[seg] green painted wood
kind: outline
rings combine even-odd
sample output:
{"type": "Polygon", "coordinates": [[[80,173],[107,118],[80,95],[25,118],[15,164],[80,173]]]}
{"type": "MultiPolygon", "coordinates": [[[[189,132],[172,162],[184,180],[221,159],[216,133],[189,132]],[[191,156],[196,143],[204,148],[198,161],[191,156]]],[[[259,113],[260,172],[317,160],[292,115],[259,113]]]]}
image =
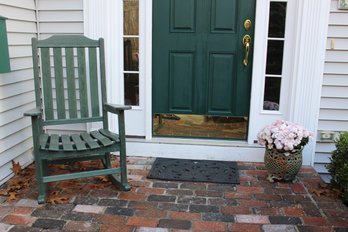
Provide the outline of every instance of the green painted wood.
{"type": "MultiPolygon", "coordinates": [[[[107,98],[106,93],[107,93],[106,84],[106,80],[105,61],[105,55],[104,40],[105,39],[101,38],[100,41],[99,57],[100,67],[100,76],[101,84],[102,102],[105,103],[107,102],[107,98]]],[[[103,107],[103,113],[102,113],[104,118],[103,121],[103,127],[104,129],[108,129],[109,128],[108,121],[108,115],[105,109],[105,107],[103,107]]]]}
{"type": "Polygon", "coordinates": [[[61,138],[63,149],[65,151],[74,151],[73,145],[69,135],[62,135],[61,138]]]}
{"type": "Polygon", "coordinates": [[[2,17],[0,17],[0,73],[6,73],[11,71],[10,62],[9,52],[7,35],[6,24],[6,18],[2,17]]]}
{"type": "Polygon", "coordinates": [[[243,61],[245,54],[245,49],[242,43],[242,39],[245,34],[249,34],[254,39],[254,27],[247,31],[243,27],[244,20],[249,19],[255,24],[254,18],[255,10],[255,0],[153,0],[153,7],[153,63],[153,113],[174,113],[249,117],[249,111],[253,45],[249,54],[249,65],[245,67],[243,61]]]}
{"type": "Polygon", "coordinates": [[[33,67],[34,79],[35,93],[35,97],[36,107],[41,109],[41,98],[40,91],[37,90],[39,90],[41,86],[39,64],[39,60],[37,44],[38,42],[37,38],[32,38],[31,43],[32,41],[32,53],[33,67]]]}
{"type": "Polygon", "coordinates": [[[61,48],[70,47],[80,47],[84,48],[89,47],[99,47],[99,40],[93,40],[81,35],[54,35],[46,39],[42,40],[39,41],[38,46],[43,48],[48,47],[57,47],[61,48]]]}
{"type": "Polygon", "coordinates": [[[88,177],[95,176],[101,176],[105,175],[116,174],[120,173],[120,168],[111,168],[109,169],[97,170],[81,172],[77,173],[65,174],[61,175],[57,175],[47,176],[43,178],[43,182],[45,183],[59,181],[73,179],[88,177]]]}
{"type": "Polygon", "coordinates": [[[193,73],[194,71],[194,54],[191,52],[172,52],[168,55],[170,56],[169,63],[170,61],[169,74],[169,80],[171,88],[169,88],[169,108],[170,112],[181,112],[192,113],[194,109],[193,108],[194,84],[195,81],[193,73]]]}
{"type": "Polygon", "coordinates": [[[233,54],[215,54],[210,54],[209,70],[210,70],[208,78],[209,78],[208,87],[208,113],[212,115],[223,115],[227,114],[234,113],[235,105],[234,97],[230,95],[235,92],[234,88],[235,84],[231,77],[234,73],[233,65],[235,60],[233,54]]]}
{"type": "Polygon", "coordinates": [[[94,140],[90,135],[91,134],[89,134],[85,132],[81,133],[81,138],[82,138],[84,142],[86,142],[90,149],[95,149],[100,148],[100,145],[95,141],[94,140]]]}
{"type": "MultiPolygon", "coordinates": [[[[45,119],[47,120],[54,119],[52,93],[52,81],[51,70],[50,53],[48,48],[45,48],[41,49],[41,62],[43,89],[44,101],[44,105],[45,119]]],[[[40,88],[38,87],[35,91],[40,94],[40,88]]],[[[38,69],[38,65],[37,67],[33,70],[38,69]]],[[[39,64],[35,63],[35,66],[39,64]]]]}
{"type": "Polygon", "coordinates": [[[42,149],[46,149],[48,144],[49,136],[48,134],[41,134],[39,138],[40,148],[42,149]]]}
{"type": "Polygon", "coordinates": [[[85,48],[79,48],[77,49],[78,69],[79,89],[80,103],[81,107],[80,112],[81,110],[81,117],[88,117],[88,105],[87,90],[86,71],[86,65],[85,48]]]}
{"type": "Polygon", "coordinates": [[[77,151],[83,151],[87,150],[86,143],[81,139],[80,135],[76,134],[72,134],[74,135],[71,135],[71,138],[75,145],[77,151]]]}
{"type": "Polygon", "coordinates": [[[54,67],[55,87],[56,97],[57,109],[57,113],[58,119],[64,119],[66,118],[66,114],[64,90],[63,74],[62,55],[62,49],[60,48],[53,48],[54,67]]]}
{"type": "Polygon", "coordinates": [[[104,129],[100,129],[99,132],[105,136],[116,142],[119,142],[119,138],[118,134],[113,133],[108,130],[104,129]]]}
{"type": "Polygon", "coordinates": [[[109,139],[109,138],[104,136],[103,134],[99,133],[99,131],[93,131],[90,133],[93,138],[98,140],[100,144],[101,143],[104,146],[109,146],[113,144],[114,142],[109,139]]]}
{"type": "Polygon", "coordinates": [[[89,48],[89,71],[90,77],[89,75],[90,81],[90,88],[91,100],[92,116],[94,116],[95,117],[100,115],[99,101],[98,81],[97,76],[98,78],[97,67],[97,58],[96,54],[97,52],[95,48],[89,48]]]}
{"type": "Polygon", "coordinates": [[[124,190],[130,190],[127,178],[125,145],[124,110],[132,108],[128,106],[106,104],[106,94],[104,45],[103,40],[91,40],[83,36],[70,36],[54,36],[45,40],[32,40],[36,98],[37,108],[23,114],[32,117],[32,122],[34,153],[38,186],[38,203],[44,203],[46,199],[47,183],[49,182],[100,175],[110,175],[112,182],[124,190]],[[105,164],[104,169],[87,172],[82,171],[75,173],[53,176],[49,176],[49,164],[70,161],[95,160],[100,158],[105,164]],[[93,122],[102,121],[104,125],[101,132],[95,131],[90,134],[86,132],[70,135],[65,134],[61,135],[54,134],[50,135],[44,133],[42,126],[93,122]],[[107,112],[119,114],[119,126],[120,138],[115,134],[108,131],[107,112]],[[114,169],[107,163],[110,158],[110,152],[120,151],[121,163],[121,168],[114,169]],[[54,117],[53,93],[57,93],[57,111],[58,117],[54,117]],[[81,114],[77,111],[77,94],[80,98],[81,114]],[[45,117],[41,117],[41,101],[44,102],[45,117]],[[42,72],[43,85],[40,85],[40,68],[42,72]],[[99,62],[97,62],[97,48],[104,50],[99,52],[99,62]],[[66,72],[66,86],[65,90],[63,76],[66,72]],[[39,53],[41,57],[41,65],[39,66],[38,57],[39,53]],[[100,113],[100,102],[103,106],[102,115],[100,113]],[[122,173],[118,180],[114,174],[122,173]],[[89,97],[91,101],[91,110],[88,106],[89,97]],[[63,59],[65,59],[66,67],[63,67],[63,59]],[[56,82],[53,89],[52,78],[56,82]],[[77,64],[75,64],[75,55],[77,55],[77,64]],[[53,62],[49,61],[53,55],[53,62]],[[66,118],[65,112],[70,115],[66,118]],[[90,110],[93,115],[88,115],[90,110]],[[84,53],[88,50],[88,56],[84,53]],[[77,65],[77,77],[75,70],[77,65]],[[76,83],[78,78],[78,87],[76,83]]]}
{"type": "Polygon", "coordinates": [[[75,75],[74,57],[74,53],[73,48],[66,48],[65,51],[67,79],[68,96],[69,114],[69,118],[77,118],[77,105],[76,94],[75,75]]]}
{"type": "Polygon", "coordinates": [[[62,125],[67,124],[82,123],[95,122],[102,121],[103,119],[103,117],[93,117],[89,118],[82,118],[72,119],[54,120],[47,120],[43,122],[43,125],[62,125]]]}
{"type": "Polygon", "coordinates": [[[59,151],[59,142],[60,136],[56,134],[51,134],[53,135],[50,135],[49,141],[49,145],[48,150],[51,151],[59,151]]]}

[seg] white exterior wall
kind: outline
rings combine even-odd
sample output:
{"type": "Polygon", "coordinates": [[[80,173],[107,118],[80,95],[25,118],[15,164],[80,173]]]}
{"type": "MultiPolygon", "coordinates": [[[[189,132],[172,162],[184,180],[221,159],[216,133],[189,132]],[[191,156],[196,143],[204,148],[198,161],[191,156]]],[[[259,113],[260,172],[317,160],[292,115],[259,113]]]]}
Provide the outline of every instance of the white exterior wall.
{"type": "MultiPolygon", "coordinates": [[[[12,173],[11,166],[12,168],[11,160],[18,162],[24,167],[32,162],[32,135],[30,118],[23,117],[24,112],[35,107],[34,84],[32,66],[31,37],[36,37],[39,33],[39,38],[43,39],[55,34],[83,34],[83,0],[1,0],[0,5],[0,15],[9,19],[6,22],[7,27],[11,68],[11,72],[0,75],[0,185],[10,178],[12,173]]],[[[73,128],[69,127],[69,131],[84,130],[87,125],[81,125],[73,128]]],[[[57,127],[51,131],[59,133],[61,128],[57,127]]]]}
{"type": "MultiPolygon", "coordinates": [[[[325,61],[324,73],[320,109],[318,128],[318,132],[323,131],[339,132],[348,131],[348,10],[338,10],[338,4],[337,0],[332,0],[331,2],[330,15],[325,61]]],[[[315,166],[316,170],[321,173],[323,178],[327,181],[330,179],[325,165],[330,162],[331,153],[335,148],[334,142],[320,142],[320,139],[316,145],[315,166]]]]}
{"type": "Polygon", "coordinates": [[[30,119],[23,117],[23,112],[34,107],[34,89],[31,52],[31,38],[36,36],[36,26],[35,5],[34,0],[2,0],[0,3],[0,15],[7,18],[6,23],[7,27],[11,70],[9,73],[0,74],[0,185],[10,177],[12,167],[11,160],[14,160],[24,166],[30,163],[32,159],[31,150],[32,145],[31,134],[31,124],[30,119]]]}
{"type": "MultiPolygon", "coordinates": [[[[83,4],[83,0],[37,0],[37,9],[38,27],[38,31],[39,39],[45,39],[55,34],[83,34],[84,32],[83,4]]],[[[86,124],[78,124],[80,125],[66,126],[52,126],[48,128],[50,133],[54,133],[61,134],[62,132],[67,133],[77,133],[75,132],[86,130],[86,124]]]]}

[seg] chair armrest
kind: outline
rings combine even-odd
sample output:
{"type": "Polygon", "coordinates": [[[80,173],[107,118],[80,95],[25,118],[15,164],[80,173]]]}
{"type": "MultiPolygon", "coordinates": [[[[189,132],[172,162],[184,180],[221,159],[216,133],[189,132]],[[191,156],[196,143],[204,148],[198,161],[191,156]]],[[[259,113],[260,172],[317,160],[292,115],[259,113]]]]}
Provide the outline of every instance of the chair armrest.
{"type": "Polygon", "coordinates": [[[27,111],[22,115],[27,116],[36,117],[41,116],[42,113],[40,108],[38,106],[37,108],[27,111]]]}
{"type": "Polygon", "coordinates": [[[132,109],[132,107],[127,105],[121,105],[113,104],[105,103],[104,106],[104,110],[108,111],[109,112],[117,114],[121,111],[128,110],[132,109]]]}

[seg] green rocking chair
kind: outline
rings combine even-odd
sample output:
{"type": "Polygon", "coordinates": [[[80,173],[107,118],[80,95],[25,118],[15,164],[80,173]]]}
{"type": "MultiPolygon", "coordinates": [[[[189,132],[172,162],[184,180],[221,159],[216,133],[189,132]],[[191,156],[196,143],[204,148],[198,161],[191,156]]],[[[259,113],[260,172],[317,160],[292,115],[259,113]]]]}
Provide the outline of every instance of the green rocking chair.
{"type": "Polygon", "coordinates": [[[94,40],[78,35],[56,35],[44,40],[32,39],[36,108],[23,115],[32,117],[33,147],[38,185],[38,203],[46,202],[47,183],[78,178],[106,175],[110,177],[111,181],[124,191],[130,190],[127,178],[125,133],[124,110],[128,110],[132,107],[106,103],[106,89],[104,43],[104,39],[94,40]],[[103,163],[104,169],[77,172],[58,175],[49,175],[48,164],[63,163],[70,163],[75,161],[100,159],[103,163]],[[103,126],[99,130],[77,134],[47,134],[44,129],[46,126],[67,124],[86,123],[102,122],[103,126]],[[119,133],[115,134],[108,130],[108,112],[118,114],[118,123],[119,133]],[[116,168],[111,167],[111,152],[120,151],[120,166],[116,168]]]}

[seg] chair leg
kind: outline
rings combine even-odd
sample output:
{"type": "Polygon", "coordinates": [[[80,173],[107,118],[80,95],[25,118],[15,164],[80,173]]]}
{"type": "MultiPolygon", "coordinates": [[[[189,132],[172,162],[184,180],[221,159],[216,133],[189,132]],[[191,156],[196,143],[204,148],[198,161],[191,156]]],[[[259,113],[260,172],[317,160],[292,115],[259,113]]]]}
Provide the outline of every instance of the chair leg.
{"type": "Polygon", "coordinates": [[[35,161],[36,171],[36,175],[38,187],[38,203],[41,204],[46,202],[46,196],[47,188],[47,184],[43,182],[43,176],[47,173],[47,169],[43,166],[47,163],[44,160],[38,159],[35,161]]]}
{"type": "MultiPolygon", "coordinates": [[[[124,191],[129,191],[131,188],[128,182],[127,176],[127,172],[125,169],[125,175],[123,174],[124,170],[122,167],[122,160],[121,163],[121,178],[120,178],[114,174],[110,175],[109,176],[111,180],[111,182],[120,188],[124,191]]],[[[105,156],[105,161],[104,165],[106,168],[110,168],[112,167],[111,162],[111,153],[106,153],[105,156]]]]}

